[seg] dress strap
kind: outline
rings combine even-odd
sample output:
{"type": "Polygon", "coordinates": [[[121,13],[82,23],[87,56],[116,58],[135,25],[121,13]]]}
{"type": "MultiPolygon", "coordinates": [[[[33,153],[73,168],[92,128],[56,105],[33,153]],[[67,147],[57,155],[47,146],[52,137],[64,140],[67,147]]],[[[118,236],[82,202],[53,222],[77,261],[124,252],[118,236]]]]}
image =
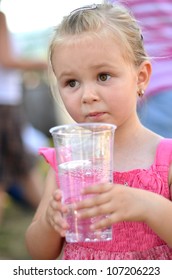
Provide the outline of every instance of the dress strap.
{"type": "Polygon", "coordinates": [[[165,139],[162,139],[157,148],[156,153],[155,161],[157,165],[164,165],[169,166],[172,161],[172,139],[168,138],[163,138],[165,139]]]}

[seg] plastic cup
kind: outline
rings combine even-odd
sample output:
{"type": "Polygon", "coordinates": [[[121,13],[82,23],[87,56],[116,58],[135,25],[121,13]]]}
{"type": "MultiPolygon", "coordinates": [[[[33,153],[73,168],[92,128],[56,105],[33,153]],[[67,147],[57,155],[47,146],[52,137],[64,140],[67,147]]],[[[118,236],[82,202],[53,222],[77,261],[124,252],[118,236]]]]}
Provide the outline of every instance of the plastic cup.
{"type": "Polygon", "coordinates": [[[49,130],[52,135],[56,152],[59,187],[62,191],[62,202],[68,206],[68,212],[65,216],[70,227],[66,234],[66,242],[83,242],[104,241],[112,239],[112,228],[110,227],[94,231],[90,230],[90,225],[103,218],[100,216],[91,218],[77,219],[76,210],[73,209],[73,204],[86,198],[91,195],[82,195],[80,190],[88,186],[100,183],[113,182],[113,151],[115,126],[107,123],[79,123],[77,124],[70,124],[54,127],[49,130]]]}

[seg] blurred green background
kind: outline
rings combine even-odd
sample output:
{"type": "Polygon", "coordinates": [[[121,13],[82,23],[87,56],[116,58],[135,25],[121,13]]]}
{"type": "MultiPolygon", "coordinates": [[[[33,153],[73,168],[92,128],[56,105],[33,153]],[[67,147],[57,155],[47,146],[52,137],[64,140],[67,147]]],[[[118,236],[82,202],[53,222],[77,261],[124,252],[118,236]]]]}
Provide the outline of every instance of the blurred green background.
{"type": "Polygon", "coordinates": [[[23,206],[17,203],[11,198],[7,195],[6,199],[6,203],[4,215],[2,224],[0,226],[0,259],[3,260],[16,260],[21,259],[26,260],[31,259],[27,252],[24,239],[25,237],[25,232],[33,217],[34,213],[31,209],[23,206]]]}

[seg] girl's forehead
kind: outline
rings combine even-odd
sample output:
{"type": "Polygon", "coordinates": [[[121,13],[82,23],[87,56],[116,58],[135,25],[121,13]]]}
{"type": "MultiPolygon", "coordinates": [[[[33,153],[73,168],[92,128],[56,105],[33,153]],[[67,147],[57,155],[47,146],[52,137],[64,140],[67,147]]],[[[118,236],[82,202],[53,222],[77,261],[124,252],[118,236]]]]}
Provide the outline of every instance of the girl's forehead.
{"type": "Polygon", "coordinates": [[[60,52],[63,52],[67,49],[72,52],[72,48],[73,50],[75,48],[80,50],[81,49],[86,47],[87,50],[92,48],[97,49],[101,48],[103,52],[111,52],[115,51],[115,53],[118,49],[119,54],[128,62],[130,61],[126,46],[122,43],[118,37],[113,34],[109,32],[103,32],[98,33],[92,32],[84,32],[84,33],[77,35],[71,35],[65,36],[59,43],[59,41],[55,43],[55,47],[54,51],[58,53],[60,56],[60,52]]]}
{"type": "Polygon", "coordinates": [[[99,53],[105,54],[109,53],[109,55],[115,51],[116,53],[117,51],[119,55],[122,55],[121,51],[121,47],[119,44],[114,38],[110,37],[106,38],[101,36],[98,36],[92,33],[87,33],[87,34],[68,36],[59,44],[58,42],[55,46],[54,53],[55,55],[55,52],[58,57],[64,54],[73,55],[77,53],[78,56],[83,53],[87,53],[87,58],[89,56],[88,55],[94,53],[95,55],[99,53]]]}
{"type": "Polygon", "coordinates": [[[119,39],[115,36],[107,32],[102,34],[101,32],[99,33],[91,31],[92,32],[84,32],[80,34],[70,35],[65,36],[61,41],[61,43],[59,44],[66,45],[72,45],[85,44],[89,43],[92,44],[96,43],[100,43],[104,42],[105,39],[111,42],[114,41],[114,43],[119,44],[119,39]]]}

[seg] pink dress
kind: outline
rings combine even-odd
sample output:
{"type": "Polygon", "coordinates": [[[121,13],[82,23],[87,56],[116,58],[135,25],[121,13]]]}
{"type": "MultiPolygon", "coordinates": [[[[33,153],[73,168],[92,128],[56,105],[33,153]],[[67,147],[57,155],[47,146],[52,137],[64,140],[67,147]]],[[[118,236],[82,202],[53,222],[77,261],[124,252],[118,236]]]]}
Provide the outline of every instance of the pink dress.
{"type": "MultiPolygon", "coordinates": [[[[120,222],[113,225],[113,238],[111,241],[101,242],[70,243],[65,243],[64,248],[63,259],[69,260],[134,260],[132,259],[139,260],[172,260],[172,249],[168,247],[166,243],[162,240],[143,222],[120,222]]],[[[137,169],[125,172],[114,172],[114,182],[121,184],[125,187],[139,188],[157,193],[171,200],[168,182],[168,175],[170,163],[172,162],[172,139],[162,139],[157,148],[155,158],[153,164],[147,169],[137,169]]],[[[54,148],[41,148],[39,153],[44,156],[47,162],[55,169],[57,175],[56,162],[56,156],[54,148]]]]}

